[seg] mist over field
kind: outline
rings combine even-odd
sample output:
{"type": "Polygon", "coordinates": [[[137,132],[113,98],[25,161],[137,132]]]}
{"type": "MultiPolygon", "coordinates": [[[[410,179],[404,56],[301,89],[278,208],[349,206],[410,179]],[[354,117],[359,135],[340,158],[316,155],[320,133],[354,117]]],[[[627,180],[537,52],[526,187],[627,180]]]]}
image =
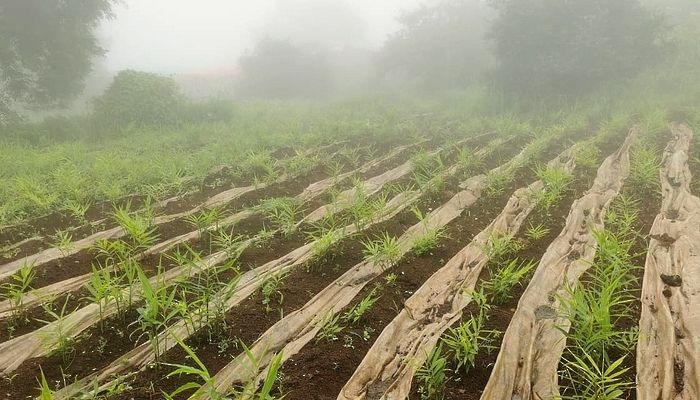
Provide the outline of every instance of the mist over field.
{"type": "Polygon", "coordinates": [[[265,99],[312,99],[326,101],[375,91],[432,94],[438,92],[481,89],[502,92],[512,98],[523,96],[538,100],[563,95],[571,99],[611,85],[625,87],[641,73],[673,59],[692,57],[683,46],[690,41],[699,6],[687,0],[627,0],[617,3],[590,1],[576,3],[538,2],[518,4],[503,0],[433,0],[387,1],[269,0],[252,2],[209,0],[195,4],[185,1],[102,1],[80,9],[68,3],[52,11],[38,3],[9,1],[2,10],[6,23],[3,70],[3,121],[11,115],[25,115],[35,120],[49,113],[54,115],[90,112],[94,98],[103,92],[120,71],[131,70],[163,76],[173,80],[184,94],[192,98],[265,99]],[[48,23],[31,37],[22,32],[25,22],[40,23],[44,18],[48,23]],[[68,13],[69,29],[51,24],[52,14],[68,13]],[[39,58],[42,51],[50,57],[39,58]]]}
{"type": "Polygon", "coordinates": [[[355,400],[398,399],[443,400],[700,400],[700,321],[696,310],[700,309],[700,155],[700,0],[0,0],[0,399],[355,400]]]}

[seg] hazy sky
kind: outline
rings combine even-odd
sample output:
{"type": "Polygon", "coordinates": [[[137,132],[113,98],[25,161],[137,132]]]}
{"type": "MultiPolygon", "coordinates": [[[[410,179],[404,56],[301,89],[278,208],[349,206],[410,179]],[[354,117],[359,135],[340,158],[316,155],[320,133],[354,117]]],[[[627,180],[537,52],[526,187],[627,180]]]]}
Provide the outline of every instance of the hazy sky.
{"type": "Polygon", "coordinates": [[[100,30],[100,37],[108,51],[104,64],[109,70],[116,71],[127,68],[166,73],[209,71],[234,65],[239,55],[264,36],[289,39],[298,42],[316,41],[333,46],[379,47],[387,35],[399,28],[396,19],[402,11],[414,9],[421,3],[432,0],[144,0],[124,0],[124,4],[116,7],[114,19],[104,23],[100,30]]]}

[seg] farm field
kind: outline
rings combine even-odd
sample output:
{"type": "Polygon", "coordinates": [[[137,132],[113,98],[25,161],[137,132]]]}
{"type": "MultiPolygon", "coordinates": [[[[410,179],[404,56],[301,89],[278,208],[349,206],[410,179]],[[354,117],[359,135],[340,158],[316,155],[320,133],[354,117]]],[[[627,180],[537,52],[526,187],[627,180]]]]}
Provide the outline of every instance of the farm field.
{"type": "Polygon", "coordinates": [[[0,0],[0,400],[700,400],[700,0],[269,0],[265,1],[71,0],[0,0]]]}
{"type": "MultiPolygon", "coordinates": [[[[458,127],[417,119],[400,123],[396,133],[332,135],[319,142],[314,134],[277,143],[257,142],[225,162],[202,162],[190,176],[181,172],[176,185],[169,176],[109,199],[94,193],[81,214],[62,207],[63,194],[41,215],[18,219],[3,228],[0,273],[0,395],[10,399],[153,399],[168,398],[343,399],[418,398],[426,399],[595,398],[656,399],[664,392],[691,398],[699,383],[691,338],[698,337],[693,319],[697,278],[682,265],[695,257],[698,198],[693,195],[696,144],[693,129],[681,119],[658,114],[645,118],[622,114],[600,119],[572,118],[536,125],[504,116],[458,127]],[[161,187],[157,195],[146,188],[161,187]]],[[[393,120],[381,131],[392,132],[393,120]]]]}

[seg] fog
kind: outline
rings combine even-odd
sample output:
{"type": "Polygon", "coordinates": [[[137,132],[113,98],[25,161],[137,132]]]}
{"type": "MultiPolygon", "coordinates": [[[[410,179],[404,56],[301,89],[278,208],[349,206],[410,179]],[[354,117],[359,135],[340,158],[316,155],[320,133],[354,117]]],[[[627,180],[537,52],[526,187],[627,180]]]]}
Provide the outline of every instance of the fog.
{"type": "Polygon", "coordinates": [[[195,2],[184,0],[126,0],[114,9],[114,18],[103,22],[99,29],[99,38],[108,51],[103,61],[105,68],[110,71],[133,69],[166,74],[209,72],[233,68],[239,57],[259,40],[265,37],[290,40],[297,43],[315,43],[337,48],[347,46],[376,49],[386,40],[387,36],[400,28],[397,17],[403,12],[415,9],[422,1],[430,4],[430,0],[355,0],[351,1],[333,0],[204,0],[195,2]]]}
{"type": "MultiPolygon", "coordinates": [[[[129,86],[147,91],[146,81],[192,100],[217,98],[235,102],[252,99],[319,100],[324,102],[358,95],[385,92],[422,96],[457,91],[480,91],[510,100],[576,99],[599,91],[619,92],[645,73],[668,78],[682,76],[690,82],[698,64],[697,38],[700,3],[694,0],[583,0],[569,3],[555,0],[204,0],[196,2],[181,0],[98,0],[72,1],[8,0],[0,4],[0,112],[0,122],[17,115],[41,116],[48,112],[89,114],[107,88],[131,93],[129,86]],[[113,86],[122,71],[127,77],[123,87],[113,86]],[[683,71],[668,72],[682,66],[683,71]]],[[[153,100],[164,94],[151,93],[153,100]]]]}

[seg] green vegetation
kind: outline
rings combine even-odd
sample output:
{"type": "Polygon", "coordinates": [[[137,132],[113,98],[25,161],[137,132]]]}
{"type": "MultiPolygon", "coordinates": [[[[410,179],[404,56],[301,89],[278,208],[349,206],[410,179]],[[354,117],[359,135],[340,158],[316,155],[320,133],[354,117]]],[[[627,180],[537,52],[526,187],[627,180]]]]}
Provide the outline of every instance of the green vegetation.
{"type": "Polygon", "coordinates": [[[401,256],[401,252],[398,239],[385,232],[372,241],[369,240],[361,242],[364,248],[363,252],[365,259],[383,267],[387,268],[396,263],[401,256]]]}
{"type": "Polygon", "coordinates": [[[561,168],[555,168],[547,166],[538,166],[535,171],[538,178],[545,185],[545,190],[537,192],[536,196],[538,207],[545,212],[549,212],[551,208],[561,200],[566,193],[573,180],[573,176],[565,170],[561,168]]]}
{"type": "MultiPolygon", "coordinates": [[[[37,275],[32,265],[25,265],[21,268],[10,278],[9,282],[0,285],[1,294],[0,298],[8,300],[12,306],[12,317],[17,323],[22,316],[25,310],[24,310],[22,301],[24,296],[31,288],[32,283],[37,275]]],[[[13,327],[12,323],[9,327],[13,327]]]]}
{"type": "MultiPolygon", "coordinates": [[[[685,122],[700,131],[700,19],[690,1],[652,0],[444,0],[420,6],[397,19],[399,27],[378,49],[353,49],[269,36],[242,55],[226,98],[189,99],[174,77],[133,70],[115,72],[111,84],[77,116],[51,109],[75,99],[102,52],[94,32],[101,21],[111,16],[116,0],[87,0],[80,2],[24,0],[0,5],[0,254],[8,271],[0,283],[5,349],[22,340],[41,342],[42,359],[60,358],[67,373],[36,368],[30,380],[41,399],[55,398],[53,390],[87,376],[87,367],[71,365],[76,354],[92,369],[133,349],[121,342],[111,350],[110,334],[120,334],[156,359],[149,374],[133,368],[117,379],[151,377],[149,395],[171,399],[202,395],[214,398],[282,399],[282,353],[259,355],[258,344],[237,318],[242,315],[273,324],[300,306],[302,295],[312,300],[326,284],[342,286],[342,291],[323,291],[323,296],[358,294],[339,306],[328,299],[327,309],[306,318],[301,335],[310,344],[349,352],[358,350],[388,323],[387,310],[412,312],[410,296],[460,246],[466,245],[512,191],[538,177],[545,189],[526,200],[538,208],[518,236],[503,235],[497,226],[475,254],[488,257],[477,292],[456,292],[451,300],[472,302],[439,339],[422,366],[414,366],[421,399],[446,399],[450,387],[480,368],[485,355],[497,349],[501,334],[494,311],[511,307],[536,265],[534,256],[555,234],[547,219],[561,219],[575,188],[590,182],[603,159],[617,149],[628,131],[639,132],[631,149],[627,194],[616,199],[605,216],[605,229],[594,232],[597,254],[584,276],[549,295],[566,345],[557,373],[563,400],[622,398],[633,389],[633,351],[638,340],[639,250],[647,238],[639,220],[659,211],[642,208],[661,196],[659,171],[671,122],[685,122]],[[261,379],[233,383],[228,393],[216,393],[211,356],[228,361],[236,350],[252,371],[264,370],[261,379]],[[543,163],[571,146],[577,175],[543,163]],[[471,205],[461,215],[432,212],[457,193],[471,205]],[[464,182],[483,182],[483,193],[462,191],[464,182]],[[155,384],[157,375],[179,381],[166,389],[155,384]],[[356,265],[364,275],[352,282],[343,279],[356,265]],[[246,193],[224,205],[217,194],[246,193]],[[86,310],[88,323],[71,313],[73,306],[86,310]],[[665,17],[651,8],[652,3],[675,11],[665,17]],[[418,235],[400,236],[417,220],[418,235]],[[82,249],[85,237],[106,237],[82,249]],[[312,284],[295,287],[298,276],[307,276],[312,284]],[[434,216],[453,218],[445,228],[434,216]],[[176,328],[188,337],[168,337],[176,328]],[[62,279],[71,292],[59,292],[62,279]],[[313,210],[328,212],[318,221],[313,210]]],[[[2,391],[27,386],[27,376],[7,376],[0,384],[2,391]]],[[[444,317],[448,308],[433,307],[429,316],[444,317]]],[[[103,382],[95,382],[93,399],[99,397],[103,382]]]]}
{"type": "Polygon", "coordinates": [[[422,400],[441,400],[445,398],[445,386],[448,381],[446,372],[447,358],[442,356],[442,345],[439,345],[431,351],[425,363],[416,372],[416,377],[420,383],[419,392],[422,400]]]}
{"type": "Polygon", "coordinates": [[[563,315],[572,326],[567,334],[567,345],[560,373],[570,384],[564,399],[617,399],[624,391],[633,387],[633,382],[629,382],[624,374],[629,369],[622,364],[626,358],[632,358],[639,331],[636,326],[625,329],[619,328],[624,321],[634,321],[633,307],[638,295],[638,281],[634,272],[638,268],[633,261],[635,254],[633,248],[638,236],[635,226],[638,214],[638,203],[624,196],[615,200],[606,217],[606,229],[595,234],[599,250],[590,269],[581,280],[585,283],[567,288],[567,295],[561,299],[563,315]]]}
{"type": "Polygon", "coordinates": [[[94,116],[101,126],[112,130],[131,128],[173,126],[178,125],[184,108],[185,99],[176,82],[172,79],[155,74],[130,70],[126,70],[118,73],[111,84],[102,95],[95,99],[94,116]]]}

